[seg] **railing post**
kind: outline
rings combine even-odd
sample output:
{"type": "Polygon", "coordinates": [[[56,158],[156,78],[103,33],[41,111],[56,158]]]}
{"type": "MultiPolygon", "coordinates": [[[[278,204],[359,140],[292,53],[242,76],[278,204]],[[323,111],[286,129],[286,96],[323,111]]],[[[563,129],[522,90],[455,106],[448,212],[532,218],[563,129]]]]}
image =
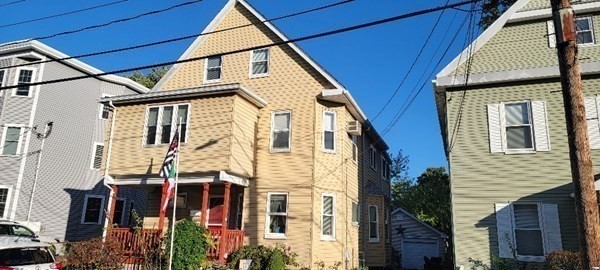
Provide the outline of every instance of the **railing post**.
{"type": "Polygon", "coordinates": [[[224,200],[222,224],[222,235],[220,240],[219,261],[224,262],[225,260],[225,254],[227,250],[227,246],[229,242],[228,236],[229,236],[227,227],[228,221],[229,212],[230,204],[230,195],[231,183],[226,181],[225,185],[224,200]]]}

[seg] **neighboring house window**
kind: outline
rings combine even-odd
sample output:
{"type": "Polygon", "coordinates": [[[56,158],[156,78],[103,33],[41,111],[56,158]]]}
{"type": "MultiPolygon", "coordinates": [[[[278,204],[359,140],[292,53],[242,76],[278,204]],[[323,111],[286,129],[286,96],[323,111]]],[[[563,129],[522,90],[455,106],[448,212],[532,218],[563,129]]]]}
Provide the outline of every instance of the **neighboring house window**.
{"type": "Polygon", "coordinates": [[[287,233],[288,211],[288,193],[279,193],[269,192],[267,202],[267,217],[265,229],[266,230],[265,235],[266,238],[285,238],[287,233]]]}
{"type": "Polygon", "coordinates": [[[10,126],[8,125],[3,128],[2,143],[0,146],[2,150],[2,155],[16,155],[20,154],[21,142],[22,137],[21,135],[23,128],[16,126],[10,126]]]}
{"type": "Polygon", "coordinates": [[[351,135],[352,147],[352,158],[354,162],[357,162],[358,155],[357,140],[357,136],[355,135],[351,135]]]}
{"type": "Polygon", "coordinates": [[[94,195],[86,195],[85,197],[83,209],[84,209],[82,219],[82,224],[100,224],[101,222],[102,211],[104,207],[104,196],[94,195]]]}
{"type": "Polygon", "coordinates": [[[261,49],[255,50],[251,52],[251,58],[250,77],[258,77],[268,75],[269,69],[269,63],[270,57],[269,48],[264,48],[266,49],[261,49]]]}
{"type": "Polygon", "coordinates": [[[546,104],[544,101],[524,101],[522,102],[516,102],[493,104],[487,104],[490,152],[494,153],[498,152],[509,153],[519,153],[541,151],[550,151],[550,143],[547,119],[546,104]]]}
{"type": "Polygon", "coordinates": [[[368,213],[369,215],[369,242],[379,242],[379,238],[378,223],[379,222],[378,217],[378,210],[377,206],[373,205],[371,205],[370,204],[368,213]]]}
{"type": "Polygon", "coordinates": [[[180,133],[181,137],[181,143],[187,143],[187,134],[189,118],[189,112],[190,104],[177,104],[179,105],[174,105],[151,107],[148,110],[146,118],[145,138],[144,141],[146,145],[165,144],[169,144],[171,141],[175,131],[178,127],[180,116],[181,118],[181,129],[180,133]]]}
{"type": "Polygon", "coordinates": [[[385,242],[388,243],[390,242],[389,224],[390,215],[389,210],[386,206],[384,209],[385,209],[384,216],[385,214],[384,221],[384,227],[385,233],[384,231],[385,237],[385,242]]]}
{"type": "Polygon", "coordinates": [[[352,224],[355,225],[359,225],[360,221],[360,207],[358,203],[356,202],[352,202],[352,224]]]}
{"type": "Polygon", "coordinates": [[[97,170],[101,169],[103,155],[104,147],[104,145],[100,143],[95,143],[94,146],[94,152],[92,160],[92,169],[97,170]]]}
{"type": "Polygon", "coordinates": [[[336,124],[336,116],[335,112],[325,111],[323,114],[323,149],[327,152],[335,152],[335,140],[336,134],[335,130],[336,124]]]}
{"type": "Polygon", "coordinates": [[[512,204],[502,203],[496,204],[496,215],[499,257],[506,258],[516,259],[520,261],[531,261],[540,262],[545,260],[545,256],[553,251],[562,250],[562,240],[560,228],[560,221],[557,205],[534,202],[517,202],[512,204]]]}
{"type": "Polygon", "coordinates": [[[222,74],[222,57],[220,56],[214,56],[212,57],[208,57],[205,62],[205,74],[204,81],[207,82],[216,82],[221,80],[222,74]]]}
{"type": "Polygon", "coordinates": [[[22,84],[28,84],[33,82],[34,74],[35,74],[34,69],[23,69],[19,68],[18,70],[17,68],[17,74],[16,83],[17,87],[14,90],[13,95],[16,96],[30,96],[30,92],[31,86],[25,85],[22,84]]]}
{"type": "Polygon", "coordinates": [[[321,234],[322,232],[321,239],[324,240],[335,240],[335,197],[333,194],[325,193],[322,196],[322,215],[321,234]]]}
{"type": "Polygon", "coordinates": [[[290,150],[291,132],[291,111],[282,111],[278,112],[273,112],[272,115],[271,140],[271,152],[284,152],[290,150]]]}
{"type": "Polygon", "coordinates": [[[374,170],[376,170],[376,149],[371,145],[369,150],[370,158],[370,167],[374,170]]]}
{"type": "Polygon", "coordinates": [[[585,105],[586,117],[588,128],[588,132],[590,147],[592,149],[600,149],[600,130],[599,111],[600,97],[596,96],[592,97],[585,97],[585,105]]]}
{"type": "MultiPolygon", "coordinates": [[[[100,106],[100,119],[108,119],[110,111],[110,106],[106,105],[101,103],[100,106]]],[[[101,98],[112,97],[113,95],[106,94],[102,94],[101,98]]]]}
{"type": "Polygon", "coordinates": [[[125,199],[119,198],[118,198],[115,203],[114,213],[113,217],[112,224],[116,224],[121,225],[123,221],[123,216],[125,212],[125,199]]]}
{"type": "Polygon", "coordinates": [[[0,87],[4,86],[4,82],[5,74],[6,73],[5,70],[0,70],[0,87]]]}
{"type": "Polygon", "coordinates": [[[577,42],[578,45],[594,44],[595,43],[594,38],[593,28],[592,17],[583,17],[581,18],[576,18],[575,20],[576,24],[577,42]]]}
{"type": "Polygon", "coordinates": [[[387,180],[388,179],[389,169],[389,165],[385,157],[383,156],[381,156],[381,164],[380,162],[381,170],[381,177],[383,180],[387,180]]]}
{"type": "Polygon", "coordinates": [[[1,188],[0,186],[0,218],[7,219],[8,217],[8,204],[10,197],[11,193],[10,195],[11,188],[6,186],[2,186],[1,188]]]}

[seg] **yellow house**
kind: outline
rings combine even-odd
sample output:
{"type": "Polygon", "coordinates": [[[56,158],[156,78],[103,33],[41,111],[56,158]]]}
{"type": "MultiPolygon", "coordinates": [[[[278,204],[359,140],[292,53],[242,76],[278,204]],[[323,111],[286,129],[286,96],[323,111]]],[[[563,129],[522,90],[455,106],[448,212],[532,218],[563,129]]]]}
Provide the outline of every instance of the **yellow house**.
{"type": "Polygon", "coordinates": [[[147,209],[142,223],[147,230],[167,228],[172,214],[169,210],[164,218],[160,216],[159,206],[162,199],[161,185],[163,181],[158,173],[177,125],[178,119],[182,119],[178,193],[176,203],[176,219],[188,218],[206,225],[220,245],[208,255],[224,260],[233,249],[241,245],[267,245],[284,244],[299,255],[299,263],[309,268],[322,261],[328,266],[340,261],[346,270],[361,266],[382,267],[391,264],[389,182],[389,164],[388,147],[375,130],[348,91],[296,45],[292,43],[229,54],[222,53],[289,40],[244,0],[231,0],[225,6],[205,29],[204,33],[215,32],[198,37],[179,59],[199,57],[204,59],[174,65],[150,93],[106,98],[101,101],[113,108],[104,164],[105,177],[115,190],[124,185],[148,189],[147,209]]]}

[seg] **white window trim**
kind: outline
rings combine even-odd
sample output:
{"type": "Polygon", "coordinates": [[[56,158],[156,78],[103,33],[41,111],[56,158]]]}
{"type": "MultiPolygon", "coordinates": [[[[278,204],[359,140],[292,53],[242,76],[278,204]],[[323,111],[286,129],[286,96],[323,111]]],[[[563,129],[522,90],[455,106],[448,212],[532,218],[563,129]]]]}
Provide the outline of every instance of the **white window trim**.
{"type": "MultiPolygon", "coordinates": [[[[102,166],[102,159],[101,160],[101,167],[99,168],[94,168],[94,163],[96,155],[96,150],[98,145],[102,145],[104,148],[104,143],[102,143],[94,142],[93,145],[92,152],[92,156],[90,164],[90,169],[96,171],[100,170],[102,166]]],[[[102,158],[103,158],[103,152],[102,154],[102,158]]]]}
{"type": "Polygon", "coordinates": [[[369,165],[372,170],[377,171],[376,160],[376,155],[377,153],[375,147],[372,145],[370,145],[369,154],[370,159],[369,161],[369,165]]]}
{"type": "Polygon", "coordinates": [[[86,194],[84,198],[84,202],[82,212],[81,220],[81,224],[101,224],[103,213],[105,201],[105,197],[101,195],[98,195],[86,194]],[[97,222],[85,222],[85,218],[87,207],[88,199],[90,198],[97,198],[101,199],[101,203],[100,210],[97,222]]]}
{"type": "Polygon", "coordinates": [[[6,85],[7,80],[8,70],[4,69],[0,69],[0,73],[3,73],[3,75],[0,80],[0,87],[4,87],[8,85],[6,85]]]}
{"type": "Polygon", "coordinates": [[[378,206],[376,205],[369,205],[368,208],[368,227],[369,243],[378,243],[380,242],[379,227],[379,223],[378,206]],[[375,238],[371,238],[370,230],[371,228],[371,218],[370,220],[371,214],[370,216],[371,207],[374,207],[375,209],[376,215],[376,231],[377,237],[375,238]]]}
{"type": "Polygon", "coordinates": [[[205,84],[221,82],[223,77],[223,56],[221,55],[215,55],[217,56],[208,57],[204,59],[204,70],[203,83],[205,84]],[[213,57],[219,57],[220,59],[220,65],[219,67],[220,71],[220,75],[219,79],[208,80],[207,78],[208,70],[208,59],[213,57]]]}
{"type": "Polygon", "coordinates": [[[275,111],[271,112],[271,120],[270,141],[270,153],[280,153],[291,152],[292,144],[292,130],[293,118],[293,114],[291,110],[278,110],[280,111],[275,111]],[[274,138],[274,118],[276,114],[286,114],[284,113],[289,113],[289,126],[288,139],[289,145],[287,149],[285,148],[276,148],[278,149],[273,148],[274,138]]]}
{"type": "Polygon", "coordinates": [[[385,173],[386,175],[386,171],[387,161],[383,155],[381,155],[380,158],[380,171],[381,169],[380,175],[382,180],[386,180],[387,179],[385,173]]]}
{"type": "Polygon", "coordinates": [[[165,145],[169,145],[173,138],[175,130],[178,128],[178,125],[172,125],[171,130],[171,137],[168,143],[161,143],[162,131],[162,120],[163,108],[173,106],[174,110],[172,118],[172,123],[178,123],[178,107],[182,105],[188,105],[188,111],[186,121],[187,127],[186,134],[185,138],[181,138],[186,142],[180,143],[183,145],[187,144],[190,132],[190,119],[192,111],[191,103],[174,103],[176,104],[152,105],[146,105],[146,111],[144,121],[144,127],[142,139],[142,147],[157,147],[165,145]],[[157,127],[155,140],[155,144],[148,144],[146,143],[148,123],[149,111],[153,108],[158,108],[157,121],[157,127]]]}
{"type": "MultiPolygon", "coordinates": [[[[127,202],[125,198],[121,197],[119,197],[115,200],[118,201],[123,201],[123,209],[121,215],[121,222],[117,225],[123,225],[125,220],[125,214],[127,206],[126,203],[127,202]]],[[[115,212],[116,210],[116,202],[115,204],[115,212]]],[[[114,225],[114,222],[113,223],[114,225]]]]}
{"type": "Polygon", "coordinates": [[[264,238],[267,239],[287,239],[287,235],[289,228],[288,226],[289,222],[288,223],[289,217],[289,193],[287,192],[268,192],[267,195],[267,200],[265,216],[265,229],[264,234],[265,232],[264,238]],[[272,195],[285,195],[286,197],[286,222],[285,226],[286,230],[285,233],[271,233],[269,232],[270,222],[269,214],[270,208],[270,203],[271,199],[270,199],[272,195]]]}
{"type": "Polygon", "coordinates": [[[12,86],[16,86],[13,88],[11,96],[15,97],[28,98],[32,97],[32,93],[35,87],[33,86],[29,86],[29,88],[28,95],[26,96],[17,95],[16,93],[19,79],[19,77],[21,70],[31,70],[32,72],[32,79],[30,83],[35,83],[36,81],[37,69],[32,67],[18,67],[15,72],[14,85],[12,86]]]}
{"type": "MultiPolygon", "coordinates": [[[[352,220],[352,217],[353,213],[351,213],[350,218],[351,216],[351,221],[352,225],[358,227],[360,226],[361,214],[361,204],[357,201],[351,201],[351,205],[354,204],[358,205],[357,206],[357,221],[352,220]]],[[[352,209],[351,210],[352,212],[352,209]]]]}
{"type": "MultiPolygon", "coordinates": [[[[98,118],[102,120],[109,120],[107,119],[109,118],[105,119],[102,116],[105,105],[101,103],[100,102],[99,107],[98,118]]],[[[113,97],[116,95],[108,94],[103,93],[101,96],[101,98],[113,97]]]]}
{"type": "Polygon", "coordinates": [[[324,241],[336,241],[336,193],[327,192],[326,193],[322,193],[321,200],[321,229],[320,227],[321,233],[321,240],[324,241]],[[332,235],[324,235],[323,232],[323,224],[324,226],[323,218],[325,215],[324,202],[324,198],[327,197],[332,197],[333,200],[332,205],[332,235]]]}
{"type": "Polygon", "coordinates": [[[356,164],[358,164],[359,153],[358,148],[357,139],[358,141],[358,136],[354,135],[351,135],[351,139],[352,149],[351,155],[353,155],[352,161],[356,164]],[[356,155],[354,155],[354,151],[356,151],[356,155]]]}
{"type": "MultiPolygon", "coordinates": [[[[502,110],[501,121],[501,133],[503,146],[505,150],[505,154],[515,154],[532,153],[536,153],[536,143],[534,133],[534,124],[532,115],[531,100],[523,100],[519,101],[505,102],[501,103],[502,110]],[[507,131],[506,110],[506,105],[517,104],[520,103],[526,103],[527,105],[530,130],[531,141],[532,143],[532,148],[514,149],[508,149],[507,134],[506,129],[507,131]]],[[[520,126],[526,126],[525,124],[520,126]]]]}
{"type": "Polygon", "coordinates": [[[7,189],[7,196],[6,201],[4,214],[0,217],[3,219],[7,219],[9,218],[10,206],[11,206],[12,190],[13,186],[9,185],[0,185],[0,189],[7,189]]]}
{"type": "Polygon", "coordinates": [[[337,113],[334,111],[323,111],[322,120],[322,151],[326,153],[336,153],[337,145],[336,141],[337,139],[337,134],[336,130],[337,124],[337,113]],[[328,130],[326,131],[333,132],[333,149],[326,149],[325,146],[325,136],[324,121],[325,117],[328,113],[329,114],[333,116],[333,130],[328,130]]]}
{"type": "Polygon", "coordinates": [[[2,135],[0,143],[0,156],[11,157],[16,157],[21,155],[21,147],[23,143],[23,136],[27,131],[24,132],[23,129],[27,129],[27,125],[13,124],[5,124],[4,126],[2,135]],[[15,155],[3,154],[7,130],[7,129],[11,127],[16,128],[20,128],[19,139],[17,147],[16,154],[15,155]]]}
{"type": "MultiPolygon", "coordinates": [[[[585,47],[588,46],[592,46],[596,44],[593,17],[591,16],[582,16],[584,17],[579,17],[575,18],[575,22],[579,20],[588,20],[590,25],[590,30],[584,30],[591,32],[592,38],[592,42],[590,43],[576,44],[579,46],[585,47]]],[[[583,32],[585,31],[580,31],[576,29],[576,38],[578,33],[579,32],[583,32]]]]}
{"type": "MultiPolygon", "coordinates": [[[[511,202],[510,205],[511,223],[512,227],[511,232],[512,230],[512,245],[516,251],[517,246],[516,239],[516,229],[515,218],[514,205],[517,204],[526,205],[528,204],[537,206],[538,218],[538,224],[539,224],[542,241],[542,249],[544,254],[546,254],[546,240],[543,222],[543,211],[541,202],[511,202]]],[[[520,255],[515,251],[516,258],[518,261],[529,262],[545,262],[545,255],[539,256],[520,255]]]]}
{"type": "Polygon", "coordinates": [[[270,48],[261,48],[263,49],[259,49],[250,51],[249,66],[249,78],[258,78],[265,77],[269,76],[270,70],[270,48]],[[267,61],[266,59],[267,65],[267,72],[265,73],[256,74],[252,74],[253,58],[254,52],[259,50],[266,50],[267,52],[267,61]]]}

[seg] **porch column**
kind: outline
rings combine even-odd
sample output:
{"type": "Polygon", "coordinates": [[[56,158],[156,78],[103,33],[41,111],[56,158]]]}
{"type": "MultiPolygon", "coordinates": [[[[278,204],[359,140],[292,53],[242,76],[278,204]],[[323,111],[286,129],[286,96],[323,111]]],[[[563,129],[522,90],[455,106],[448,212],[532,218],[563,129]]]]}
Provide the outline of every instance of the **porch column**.
{"type": "Polygon", "coordinates": [[[209,193],[210,187],[210,183],[203,183],[203,191],[202,200],[201,219],[201,224],[202,226],[206,226],[207,224],[207,220],[208,216],[207,215],[208,205],[209,193]]]}
{"type": "Polygon", "coordinates": [[[109,198],[110,202],[109,217],[109,225],[111,225],[111,227],[114,223],[113,221],[116,204],[116,202],[118,195],[118,186],[116,185],[111,185],[111,187],[113,190],[113,196],[109,198]]]}
{"type": "Polygon", "coordinates": [[[164,185],[162,185],[161,188],[161,199],[159,207],[159,215],[158,228],[160,232],[161,236],[164,236],[165,232],[166,233],[164,229],[164,222],[166,211],[162,211],[162,208],[165,202],[166,198],[166,191],[164,187],[164,185]]]}
{"type": "Polygon", "coordinates": [[[230,195],[231,183],[226,181],[225,186],[224,199],[223,212],[221,232],[221,237],[220,241],[222,241],[222,243],[218,246],[220,246],[219,257],[219,261],[223,262],[225,259],[225,253],[227,249],[227,237],[228,239],[227,227],[229,214],[230,202],[230,195]]]}

